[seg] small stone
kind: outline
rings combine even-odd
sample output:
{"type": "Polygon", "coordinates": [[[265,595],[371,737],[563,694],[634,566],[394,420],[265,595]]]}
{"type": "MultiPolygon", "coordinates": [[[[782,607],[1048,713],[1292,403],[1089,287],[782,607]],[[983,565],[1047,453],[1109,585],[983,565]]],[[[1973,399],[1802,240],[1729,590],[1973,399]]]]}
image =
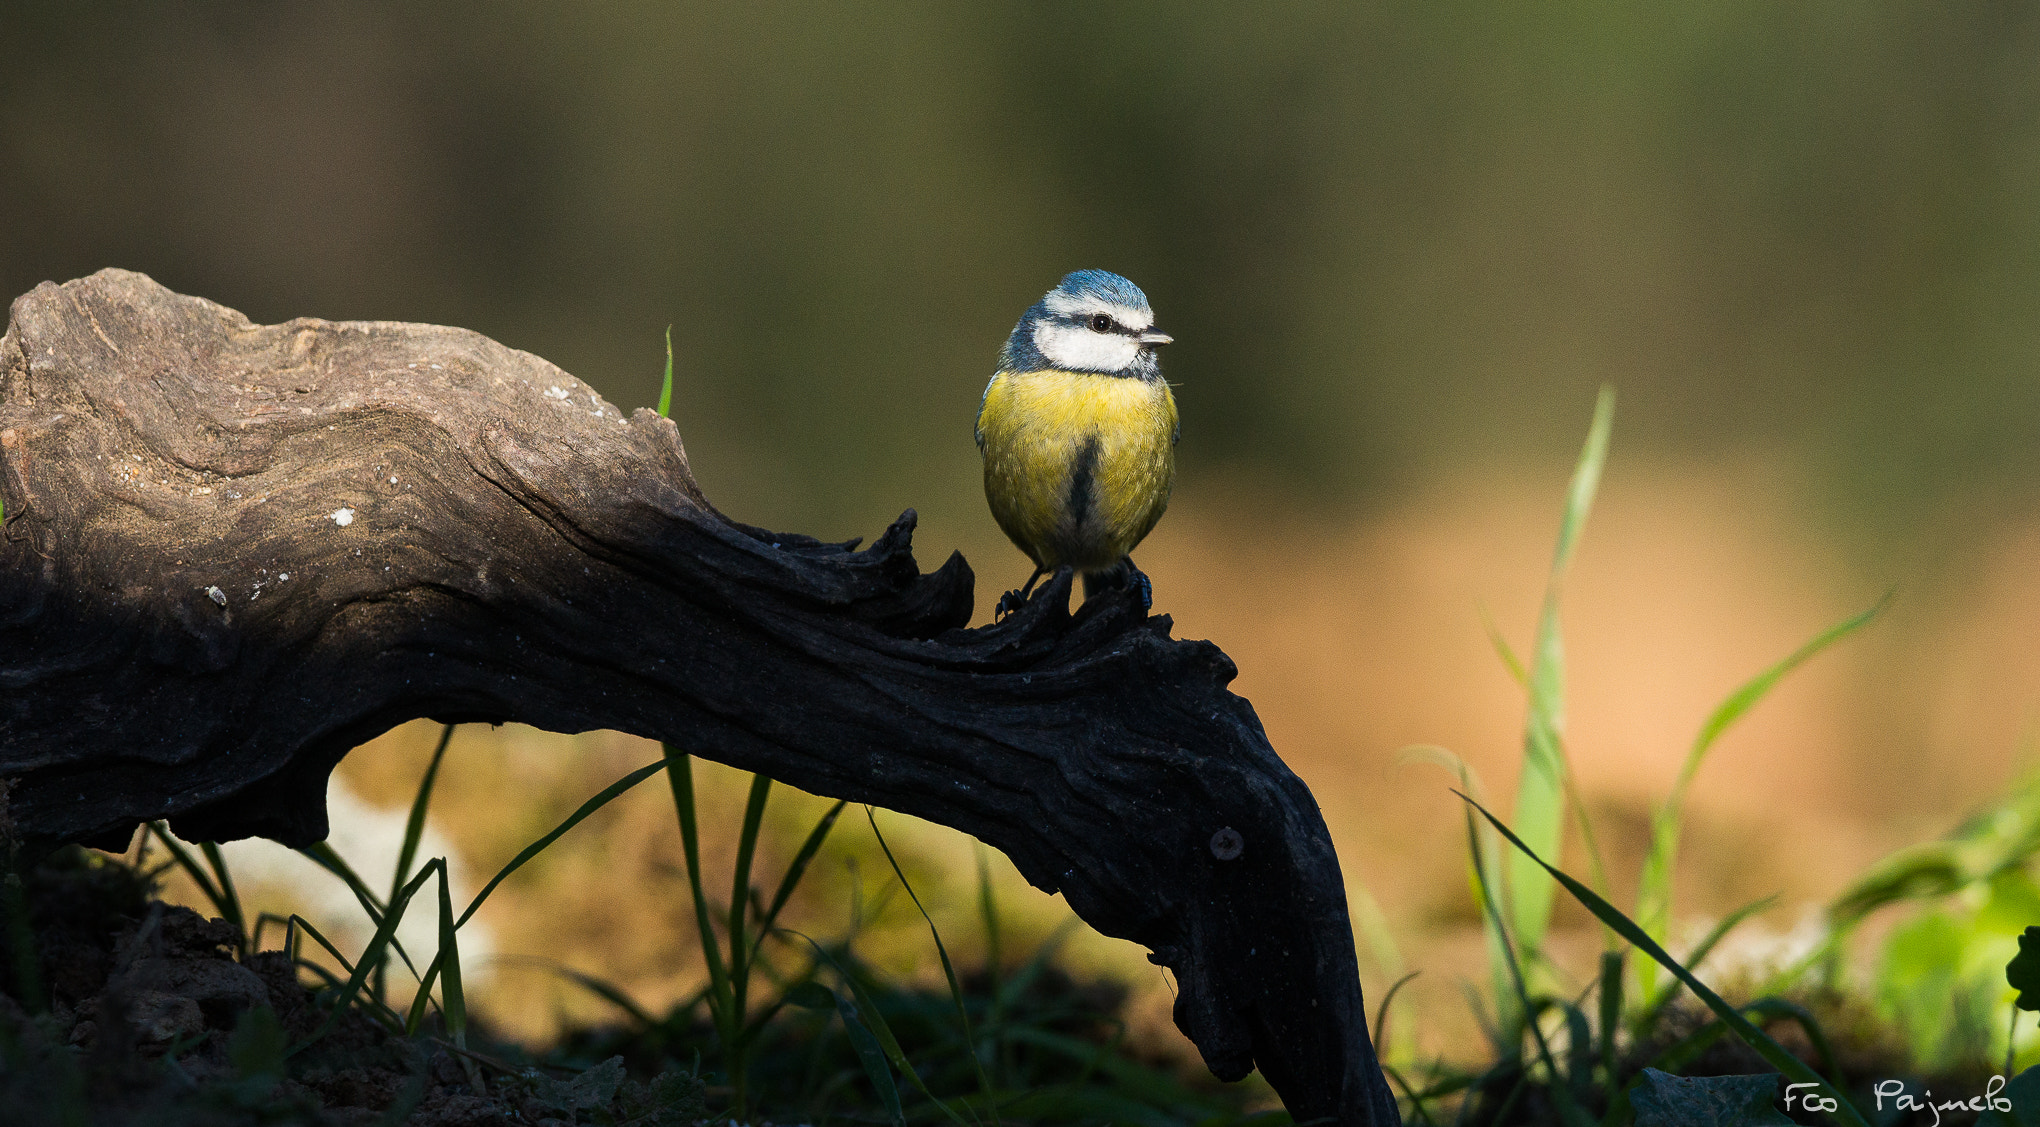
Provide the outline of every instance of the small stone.
{"type": "Polygon", "coordinates": [[[127,1007],[127,1018],[138,1039],[151,1043],[162,1043],[204,1032],[205,1022],[199,1004],[193,999],[162,991],[144,990],[133,995],[127,1007]]]}
{"type": "Polygon", "coordinates": [[[205,594],[216,604],[222,607],[226,606],[228,601],[226,595],[217,585],[205,587],[205,594]]]}

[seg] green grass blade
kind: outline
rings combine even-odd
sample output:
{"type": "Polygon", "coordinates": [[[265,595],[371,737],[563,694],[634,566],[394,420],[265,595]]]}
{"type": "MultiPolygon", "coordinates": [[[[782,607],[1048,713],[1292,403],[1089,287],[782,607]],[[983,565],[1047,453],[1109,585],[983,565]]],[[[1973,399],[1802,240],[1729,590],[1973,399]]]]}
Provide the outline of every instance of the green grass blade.
{"type": "Polygon", "coordinates": [[[816,855],[847,805],[847,800],[838,800],[814,826],[791,861],[769,905],[760,919],[748,962],[755,963],[759,949],[776,924],[777,919],[802,879],[812,860],[816,855]]]}
{"type": "MultiPolygon", "coordinates": [[[[42,964],[21,874],[10,864],[0,879],[0,914],[4,914],[6,929],[3,945],[9,949],[15,992],[30,1014],[39,1016],[49,1011],[49,997],[42,971],[42,964]]],[[[16,1043],[12,1028],[0,1034],[0,1050],[11,1053],[16,1043]]]]}
{"type": "Polygon", "coordinates": [[[176,865],[199,887],[223,918],[226,914],[225,899],[209,873],[172,835],[163,821],[147,822],[148,829],[155,834],[171,855],[176,865]]]}
{"type": "Polygon", "coordinates": [[[674,369],[671,336],[671,324],[666,329],[665,336],[666,358],[663,381],[658,406],[658,414],[663,417],[670,417],[670,405],[672,393],[674,369]]]}
{"type": "MultiPolygon", "coordinates": [[[[1741,906],[1716,923],[1688,955],[1684,964],[1690,969],[1697,969],[1720,941],[1744,920],[1775,905],[1779,897],[1774,894],[1741,906]]],[[[1646,1038],[1651,1034],[1666,1008],[1676,999],[1680,984],[1675,981],[1647,1001],[1634,1026],[1634,1031],[1639,1039],[1646,1038]]]]}
{"type": "Polygon", "coordinates": [[[448,864],[443,856],[432,861],[429,867],[438,873],[439,949],[436,961],[441,968],[441,1010],[447,1029],[462,1060],[463,1067],[472,1090],[480,1094],[488,1091],[474,1058],[467,1053],[467,1017],[457,941],[457,930],[450,897],[448,864]]]}
{"type": "MultiPolygon", "coordinates": [[[[1500,910],[1490,890],[1483,884],[1482,908],[1492,930],[1502,944],[1515,1001],[1536,1044],[1539,1057],[1551,1079],[1550,1091],[1562,1122],[1572,1127],[1582,1127],[1591,1122],[1574,1100],[1561,1070],[1555,1060],[1537,1017],[1539,1010],[1530,999],[1525,978],[1500,910]]],[[[1466,829],[1469,846],[1479,867],[1480,844],[1475,821],[1469,811],[1466,816],[1466,829]]],[[[1496,1119],[1506,1122],[1499,1114],[1496,1119]]]]}
{"type": "Polygon", "coordinates": [[[833,991],[829,991],[854,1052],[895,1127],[904,1127],[905,1117],[902,1101],[884,1050],[875,1035],[860,1017],[857,1005],[833,991]]]}
{"type": "Polygon", "coordinates": [[[1562,578],[1568,568],[1579,538],[1592,507],[1605,462],[1612,425],[1616,393],[1612,386],[1604,385],[1599,391],[1588,435],[1569,485],[1566,507],[1555,552],[1552,572],[1553,578],[1562,578]]]}
{"type": "Polygon", "coordinates": [[[1623,1004],[1623,952],[1619,951],[1603,951],[1600,962],[1598,1006],[1600,1058],[1608,1087],[1612,1091],[1619,1083],[1617,1040],[1623,1004]]]}
{"type": "Polygon", "coordinates": [[[1125,1053],[1113,1051],[1114,1043],[1087,1040],[1030,1024],[1018,1024],[1010,1031],[1014,1040],[1050,1051],[1085,1066],[1086,1073],[1094,1071],[1109,1079],[1112,1085],[1156,1106],[1192,1106],[1204,1111],[1217,1112],[1223,1105],[1187,1088],[1171,1074],[1142,1063],[1125,1053]]]}
{"type": "Polygon", "coordinates": [[[983,1065],[959,981],[938,930],[906,877],[876,824],[873,809],[866,805],[867,818],[882,850],[897,877],[930,929],[964,1035],[964,1043],[974,1067],[982,1094],[990,1099],[992,1095],[992,1085],[983,1065]]]}
{"type": "Polygon", "coordinates": [[[536,956],[500,955],[488,960],[495,963],[530,966],[544,969],[564,978],[617,1007],[643,1028],[657,1027],[661,1022],[642,1008],[619,987],[598,977],[577,970],[555,960],[536,956]]]}
{"type": "Polygon", "coordinates": [[[753,776],[739,837],[728,916],[733,1021],[742,1022],[746,1006],[749,962],[746,946],[746,916],[750,901],[750,879],[752,865],[772,782],[769,777],[759,774],[753,776]]]}
{"type": "MultiPolygon", "coordinates": [[[[1517,1030],[1519,1016],[1513,1009],[1509,961],[1511,957],[1491,920],[1484,913],[1481,918],[1492,995],[1496,1009],[1494,1027],[1482,1026],[1499,1053],[1504,1032],[1517,1030]]],[[[1492,829],[1481,825],[1483,844],[1469,855],[1469,887],[1475,906],[1503,887],[1503,852],[1499,838],[1492,829]]],[[[1447,749],[1433,745],[1405,747],[1398,756],[1401,760],[1432,763],[1456,774],[1461,788],[1467,793],[1485,797],[1478,777],[1463,759],[1447,749]]]]}
{"type": "Polygon", "coordinates": [[[410,877],[410,868],[421,840],[430,799],[441,763],[456,728],[455,724],[450,723],[445,726],[413,801],[407,820],[405,833],[391,884],[392,895],[410,877]]]}
{"type": "Polygon", "coordinates": [[[438,874],[439,928],[439,952],[434,962],[441,967],[441,1002],[449,1034],[458,1048],[466,1049],[466,1014],[457,942],[457,928],[453,916],[446,863],[443,857],[430,862],[429,868],[438,874]]]}
{"type": "Polygon", "coordinates": [[[322,841],[300,849],[300,853],[343,881],[355,895],[373,922],[378,922],[386,909],[385,904],[366,884],[344,859],[332,848],[329,842],[322,841]]]}
{"type": "MultiPolygon", "coordinates": [[[[343,881],[354,895],[373,926],[379,925],[385,910],[383,904],[328,842],[319,842],[299,850],[300,854],[312,860],[343,881]]],[[[390,947],[404,964],[415,980],[419,980],[419,972],[399,938],[392,936],[390,947]]],[[[374,992],[377,999],[385,998],[386,994],[378,984],[374,992]]]]}
{"type": "Polygon", "coordinates": [[[1485,604],[1478,604],[1477,609],[1487,636],[1498,657],[1516,684],[1527,691],[1529,684],[1529,675],[1521,660],[1499,629],[1485,604]]]}
{"type": "MultiPolygon", "coordinates": [[[[307,920],[295,915],[290,918],[298,930],[311,936],[350,975],[350,982],[359,974],[360,968],[348,959],[307,920]]],[[[307,1046],[321,1038],[340,1012],[344,1011],[356,995],[356,991],[350,991],[346,983],[340,983],[340,994],[326,1022],[303,1043],[307,1046]]],[[[394,1031],[403,1027],[402,1018],[380,1000],[369,997],[371,1015],[394,1031]]]]}
{"type": "Polygon", "coordinates": [[[1385,1035],[1389,1028],[1388,1020],[1392,1004],[1404,986],[1416,979],[1423,973],[1419,970],[1405,973],[1391,985],[1382,998],[1377,1007],[1372,1040],[1374,1045],[1383,1047],[1386,1043],[1385,1035]]]}
{"type": "Polygon", "coordinates": [[[454,924],[456,928],[464,926],[500,883],[581,822],[614,799],[666,767],[665,762],[655,762],[633,771],[588,800],[562,823],[527,847],[497,873],[473,899],[454,924]]]}
{"type": "Polygon", "coordinates": [[[746,916],[751,904],[750,880],[752,863],[772,783],[770,777],[757,773],[752,780],[740,833],[733,875],[732,895],[728,910],[729,978],[730,1011],[726,1021],[731,1035],[726,1041],[726,1068],[733,1090],[732,1109],[740,1119],[748,1109],[748,1041],[740,1034],[745,1023],[751,963],[748,958],[746,916]]]}
{"type": "MultiPolygon", "coordinates": [[[[1004,1023],[1004,1008],[1001,1003],[1003,968],[1000,914],[992,882],[987,846],[981,841],[973,841],[973,849],[978,889],[978,907],[985,937],[985,961],[988,1032],[999,1029],[1004,1023]]],[[[986,1049],[1001,1083],[1007,1082],[1012,1073],[1011,1066],[999,1055],[1004,1038],[994,1036],[986,1049]]]]}
{"type": "Polygon", "coordinates": [[[242,906],[232,881],[230,872],[215,842],[202,842],[200,849],[216,877],[221,895],[222,917],[236,930],[238,955],[245,960],[248,953],[248,936],[242,906]]]}
{"type": "MultiPolygon", "coordinates": [[[[1571,480],[1534,643],[1529,674],[1529,713],[1525,727],[1523,764],[1513,811],[1516,822],[1534,850],[1557,856],[1563,831],[1564,777],[1567,770],[1561,741],[1564,728],[1564,657],[1559,611],[1565,576],[1594,501],[1606,457],[1615,400],[1613,387],[1601,388],[1588,434],[1571,480]]],[[[1507,913],[1526,958],[1538,955],[1549,924],[1555,890],[1538,868],[1519,855],[1507,858],[1507,913]]]]}
{"type": "Polygon", "coordinates": [[[855,973],[845,967],[809,936],[789,929],[789,933],[798,936],[812,947],[817,957],[817,963],[827,963],[852,994],[857,1014],[878,1042],[887,1059],[895,1069],[912,1081],[921,1093],[959,1127],[972,1127],[947,1102],[935,1095],[906,1057],[884,1016],[872,1000],[855,973]]]}
{"type": "Polygon", "coordinates": [[[1676,960],[1631,919],[1565,872],[1543,861],[1511,829],[1469,797],[1460,795],[1515,847],[1527,855],[1602,922],[1659,963],[1680,980],[1741,1039],[1780,1072],[1794,1080],[1818,1085],[1818,1093],[1837,1100],[1839,1110],[1833,1114],[1852,1127],[1869,1127],[1860,1112],[1841,1091],[1750,1022],[1739,1010],[1727,1003],[1676,960]]]}
{"type": "Polygon", "coordinates": [[[426,1011],[431,999],[431,990],[441,970],[441,962],[444,957],[443,953],[437,954],[424,975],[405,1020],[404,1026],[405,1036],[416,1036],[421,1028],[426,1011]]]}
{"type": "Polygon", "coordinates": [[[1770,1020],[1789,1019],[1798,1024],[1826,1070],[1833,1072],[1836,1068],[1833,1050],[1817,1017],[1804,1006],[1783,998],[1766,996],[1741,1007],[1744,1013],[1756,1013],[1770,1020]]]}
{"type": "Polygon", "coordinates": [[[696,807],[691,770],[691,757],[668,744],[663,744],[664,761],[678,817],[694,909],[705,963],[710,976],[710,1010],[718,1035],[727,1048],[733,1046],[737,1031],[730,1019],[733,1009],[730,978],[716,938],[709,904],[702,883],[696,807]]]}
{"type": "MultiPolygon", "coordinates": [[[[386,949],[411,898],[430,875],[429,871],[417,875],[393,900],[371,939],[360,961],[351,968],[349,977],[334,1008],[316,1031],[291,1051],[292,1055],[315,1043],[328,1033],[340,1015],[360,992],[371,970],[386,949]]],[[[308,923],[300,920],[300,926],[333,951],[308,923]]],[[[377,1005],[387,1009],[379,999],[373,999],[377,1005]]]]}
{"type": "MultiPolygon", "coordinates": [[[[1872,607],[1828,628],[1729,694],[1712,712],[1695,737],[1667,801],[1653,817],[1651,842],[1641,873],[1637,901],[1637,920],[1659,943],[1667,939],[1672,909],[1672,884],[1682,823],[1684,798],[1703,761],[1718,738],[1771,691],[1781,679],[1809,659],[1871,622],[1892,601],[1889,593],[1872,607]]],[[[1646,999],[1655,993],[1655,967],[1651,964],[1638,965],[1640,995],[1646,999]]]]}

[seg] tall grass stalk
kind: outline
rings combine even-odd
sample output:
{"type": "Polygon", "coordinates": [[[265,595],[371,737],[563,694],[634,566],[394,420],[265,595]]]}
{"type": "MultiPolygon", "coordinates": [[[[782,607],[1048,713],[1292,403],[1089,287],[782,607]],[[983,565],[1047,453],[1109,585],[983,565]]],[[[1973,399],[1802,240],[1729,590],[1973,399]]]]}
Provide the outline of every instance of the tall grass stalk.
{"type": "Polygon", "coordinates": [[[671,336],[672,327],[669,323],[665,331],[665,364],[663,380],[657,410],[661,417],[670,417],[670,406],[673,388],[674,366],[671,336]]]}
{"type": "MultiPolygon", "coordinates": [[[[455,724],[449,723],[444,725],[438,742],[415,794],[407,818],[405,832],[390,884],[391,896],[407,880],[421,840],[431,797],[440,767],[456,728],[455,724]]],[[[376,968],[378,996],[385,996],[383,979],[386,971],[386,965],[376,968]]]]}
{"type": "MultiPolygon", "coordinates": [[[[1588,435],[1572,475],[1527,674],[1529,705],[1524,738],[1524,757],[1514,808],[1515,822],[1534,849],[1556,856],[1560,847],[1564,821],[1567,765],[1563,749],[1565,672],[1560,610],[1564,580],[1596,495],[1607,452],[1615,401],[1614,388],[1605,385],[1600,391],[1588,435]]],[[[1509,858],[1502,913],[1510,922],[1526,963],[1538,961],[1550,920],[1555,890],[1539,868],[1521,856],[1509,858]]],[[[1489,938],[1491,968],[1495,973],[1498,1005],[1507,996],[1504,946],[1491,928],[1489,938]]]]}
{"type": "MultiPolygon", "coordinates": [[[[1638,888],[1636,918],[1645,931],[1661,944],[1668,938],[1672,912],[1674,871],[1687,791],[1714,743],[1771,691],[1789,673],[1820,652],[1870,623],[1890,604],[1889,593],[1875,605],[1824,630],[1791,653],[1732,691],[1711,713],[1698,731],[1667,800],[1654,812],[1649,850],[1644,860],[1638,888]]],[[[1638,1005],[1653,1014],[1659,1011],[1657,966],[1640,960],[1636,968],[1635,991],[1638,1005]]],[[[1731,927],[1749,914],[1747,910],[1723,922],[1731,927]]]]}
{"type": "Polygon", "coordinates": [[[997,1122],[997,1108],[990,1080],[985,1070],[961,987],[946,948],[932,919],[914,891],[878,828],[872,808],[867,805],[865,811],[875,837],[896,876],[928,926],[935,944],[962,1030],[965,1049],[976,1073],[981,1091],[997,1122]]]}
{"type": "Polygon", "coordinates": [[[772,781],[764,775],[753,775],[740,832],[730,900],[725,914],[727,953],[715,934],[714,907],[706,894],[702,871],[697,808],[690,755],[666,743],[662,765],[668,776],[682,839],[691,898],[704,961],[710,980],[705,997],[732,1094],[732,1114],[742,1119],[750,1108],[748,1074],[753,1049],[766,1021],[792,998],[791,990],[757,1016],[750,1012],[750,981],[758,969],[763,942],[775,929],[780,915],[847,803],[837,801],[810,831],[784,873],[769,905],[762,904],[750,880],[772,781]]]}

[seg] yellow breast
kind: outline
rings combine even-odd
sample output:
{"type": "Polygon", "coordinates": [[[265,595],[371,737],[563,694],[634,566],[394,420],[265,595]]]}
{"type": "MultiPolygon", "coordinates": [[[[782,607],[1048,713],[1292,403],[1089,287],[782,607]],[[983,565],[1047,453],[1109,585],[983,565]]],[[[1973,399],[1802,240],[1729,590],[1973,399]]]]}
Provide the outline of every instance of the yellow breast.
{"type": "Polygon", "coordinates": [[[1178,418],[1172,395],[1163,381],[1063,371],[995,374],[986,390],[978,422],[978,440],[984,455],[985,491],[996,520],[1011,539],[1040,566],[1051,568],[1067,564],[1087,573],[1117,564],[1153,527],[1165,509],[1173,484],[1173,454],[1178,418]]]}

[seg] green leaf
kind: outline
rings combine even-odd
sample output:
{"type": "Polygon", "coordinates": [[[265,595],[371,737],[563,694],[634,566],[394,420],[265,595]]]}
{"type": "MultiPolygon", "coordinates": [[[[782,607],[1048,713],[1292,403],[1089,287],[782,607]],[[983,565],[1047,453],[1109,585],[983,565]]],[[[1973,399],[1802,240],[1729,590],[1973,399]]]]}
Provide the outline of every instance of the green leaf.
{"type": "Polygon", "coordinates": [[[1642,1083],[1630,1094],[1639,1127],[1790,1127],[1795,1122],[1774,1107],[1778,1091],[1778,1074],[1764,1074],[1682,1078],[1651,1068],[1644,1068],[1642,1083]]]}
{"type": "Polygon", "coordinates": [[[1986,1089],[1985,1098],[1992,1106],[1977,1118],[1975,1127],[2040,1127],[2040,1066],[2020,1073],[2001,1089],[1995,1092],[1986,1089]]]}
{"type": "Polygon", "coordinates": [[[2019,992],[2014,1003],[2021,1010],[2040,1011],[2040,927],[2029,927],[2018,937],[2019,953],[2006,965],[2006,977],[2009,984],[2019,992]]]}
{"type": "MultiPolygon", "coordinates": [[[[807,980],[789,989],[784,996],[785,1002],[811,1010],[834,1011],[840,1016],[854,1052],[896,1127],[904,1124],[904,1112],[897,1086],[887,1062],[890,1056],[918,1082],[918,1075],[911,1072],[895,1045],[884,1045],[860,1016],[860,1008],[869,1014],[877,1028],[883,1028],[883,1020],[858,990],[856,1000],[843,996],[814,980],[807,980]]],[[[839,966],[835,967],[844,980],[855,991],[855,981],[839,966]]],[[[819,946],[809,939],[821,958],[835,964],[819,946]]]]}

